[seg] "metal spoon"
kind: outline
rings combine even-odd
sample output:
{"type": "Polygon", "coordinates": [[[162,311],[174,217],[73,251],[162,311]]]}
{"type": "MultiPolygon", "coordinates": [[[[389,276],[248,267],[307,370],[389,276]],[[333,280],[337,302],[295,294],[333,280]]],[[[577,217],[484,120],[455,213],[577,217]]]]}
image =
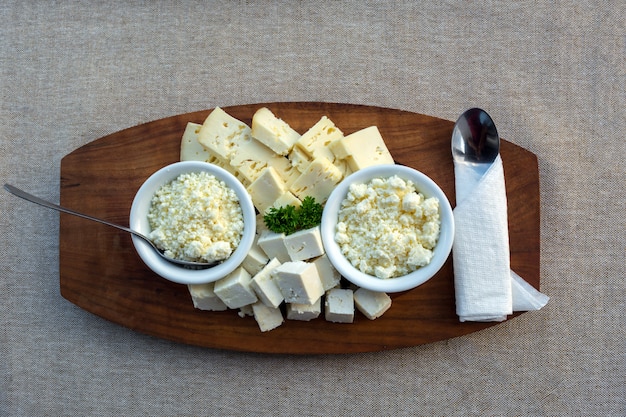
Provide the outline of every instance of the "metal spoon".
{"type": "Polygon", "coordinates": [[[157,247],[148,237],[138,232],[124,226],[119,225],[69,209],[37,197],[11,185],[5,184],[3,188],[16,196],[48,208],[94,221],[119,229],[132,234],[144,240],[151,245],[162,258],[170,262],[192,269],[203,269],[211,267],[219,263],[217,261],[209,263],[188,261],[172,258],[165,255],[162,250],[157,247]]]}
{"type": "Polygon", "coordinates": [[[452,154],[455,161],[470,165],[478,171],[487,169],[489,164],[493,162],[499,154],[500,144],[500,139],[494,122],[487,112],[479,108],[471,108],[463,113],[458,119],[454,127],[452,135],[452,154]]]}

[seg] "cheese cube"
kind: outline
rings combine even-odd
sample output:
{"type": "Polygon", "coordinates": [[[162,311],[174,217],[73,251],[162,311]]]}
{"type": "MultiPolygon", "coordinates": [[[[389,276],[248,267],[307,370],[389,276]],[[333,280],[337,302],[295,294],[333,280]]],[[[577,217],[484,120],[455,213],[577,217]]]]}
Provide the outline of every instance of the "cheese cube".
{"type": "Polygon", "coordinates": [[[327,321],[339,323],[352,323],[354,318],[354,299],[352,290],[336,288],[330,290],[326,293],[325,304],[325,318],[327,321]]]}
{"type": "Polygon", "coordinates": [[[239,317],[244,318],[250,316],[254,316],[254,314],[251,303],[250,305],[249,303],[248,305],[242,306],[237,313],[239,317]]]}
{"type": "Polygon", "coordinates": [[[358,288],[354,294],[354,301],[357,308],[362,313],[369,319],[373,320],[383,315],[391,306],[391,298],[386,293],[373,291],[363,288],[358,288]]]}
{"type": "Polygon", "coordinates": [[[236,119],[228,114],[220,108],[216,107],[205,120],[199,131],[198,141],[213,155],[228,165],[233,146],[233,142],[242,137],[249,137],[251,130],[246,124],[236,119]]]}
{"type": "Polygon", "coordinates": [[[181,142],[180,155],[180,161],[206,161],[210,156],[207,150],[198,142],[198,134],[202,125],[190,122],[188,122],[184,131],[181,142]]]}
{"type": "Polygon", "coordinates": [[[214,311],[223,311],[227,309],[227,307],[219,297],[214,292],[214,283],[207,283],[205,284],[189,284],[188,289],[191,296],[194,307],[201,310],[214,311]]]}
{"type": "Polygon", "coordinates": [[[265,145],[279,155],[287,155],[294,145],[300,138],[300,134],[293,129],[285,122],[277,117],[268,109],[264,107],[256,111],[253,116],[251,133],[254,138],[265,145]]]}
{"type": "Polygon", "coordinates": [[[272,166],[284,181],[287,188],[295,181],[300,174],[298,170],[294,168],[289,160],[285,157],[279,155],[255,139],[250,136],[236,138],[233,144],[230,165],[240,173],[247,181],[251,183],[260,175],[265,167],[272,166]]]}
{"type": "Polygon", "coordinates": [[[292,261],[301,261],[306,260],[320,256],[325,253],[321,237],[320,227],[317,226],[312,228],[295,232],[289,235],[284,238],[284,244],[287,250],[289,256],[292,261]]]}
{"type": "Polygon", "coordinates": [[[321,302],[322,298],[320,297],[317,301],[312,304],[308,304],[290,303],[286,305],[287,319],[294,320],[305,321],[309,321],[318,317],[321,313],[321,302]]]}
{"type": "Polygon", "coordinates": [[[308,196],[314,197],[317,202],[321,204],[325,202],[332,191],[342,179],[342,174],[326,157],[318,157],[311,162],[304,172],[295,180],[290,189],[296,196],[302,200],[308,196]]]}
{"type": "Polygon", "coordinates": [[[269,259],[265,253],[258,245],[258,235],[254,240],[253,244],[248,252],[241,265],[247,271],[252,275],[256,274],[268,263],[269,259]]]}
{"type": "Polygon", "coordinates": [[[280,290],[272,278],[271,274],[281,263],[274,257],[263,269],[252,278],[251,285],[259,300],[269,307],[276,308],[283,302],[284,298],[280,290]]]}
{"type": "Polygon", "coordinates": [[[339,140],[332,142],[329,146],[332,152],[339,158],[347,160],[351,170],[355,172],[368,166],[386,164],[393,164],[394,161],[377,127],[371,126],[351,134],[339,140]]]}
{"type": "Polygon", "coordinates": [[[250,285],[251,281],[251,276],[243,267],[239,267],[228,275],[220,280],[216,281],[214,289],[215,294],[230,308],[234,309],[239,308],[245,305],[254,303],[258,300],[253,290],[250,285]]]}
{"type": "Polygon", "coordinates": [[[284,321],[281,310],[278,308],[272,308],[267,306],[261,302],[256,302],[258,303],[252,304],[252,308],[254,317],[261,331],[264,332],[269,331],[276,328],[280,326],[284,321]]]}
{"type": "Polygon", "coordinates": [[[248,191],[255,206],[260,213],[264,213],[279,198],[287,191],[285,187],[284,182],[273,167],[269,166],[264,168],[260,174],[247,188],[248,191]]]}
{"type": "Polygon", "coordinates": [[[328,146],[336,140],[343,138],[343,134],[327,116],[323,116],[320,120],[306,132],[304,133],[296,143],[297,147],[305,151],[307,155],[314,157],[323,156],[332,159],[333,155],[328,146]]]}
{"type": "Polygon", "coordinates": [[[276,233],[268,230],[261,233],[258,239],[258,244],[270,259],[273,258],[277,258],[281,263],[291,260],[284,244],[285,233],[276,233]]]}
{"type": "Polygon", "coordinates": [[[302,202],[294,195],[290,191],[286,191],[286,192],[273,202],[272,207],[277,208],[289,205],[293,206],[297,208],[301,206],[302,202]]]}
{"type": "Polygon", "coordinates": [[[275,269],[272,274],[273,278],[283,295],[286,302],[289,303],[312,304],[323,295],[324,291],[316,268],[313,264],[302,261],[297,261],[293,262],[286,262],[275,269]]]}
{"type": "Polygon", "coordinates": [[[327,256],[324,254],[316,259],[312,262],[316,267],[318,269],[318,273],[324,289],[326,291],[336,287],[340,284],[341,277],[340,273],[336,270],[330,262],[327,256]]]}

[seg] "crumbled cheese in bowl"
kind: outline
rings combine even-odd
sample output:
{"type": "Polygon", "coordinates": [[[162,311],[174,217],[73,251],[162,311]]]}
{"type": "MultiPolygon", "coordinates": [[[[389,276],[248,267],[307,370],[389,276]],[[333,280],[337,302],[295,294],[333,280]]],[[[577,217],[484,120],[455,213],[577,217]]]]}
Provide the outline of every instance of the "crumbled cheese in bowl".
{"type": "Polygon", "coordinates": [[[335,233],[335,240],[344,255],[354,267],[364,273],[383,279],[393,278],[406,275],[430,263],[433,256],[433,250],[439,238],[440,226],[439,200],[435,197],[426,198],[416,188],[413,182],[394,175],[387,178],[375,178],[366,183],[351,184],[347,194],[340,207],[335,233]]]}
{"type": "Polygon", "coordinates": [[[182,174],[172,181],[159,188],[152,198],[148,215],[151,231],[148,236],[167,256],[182,260],[206,262],[220,261],[228,258],[240,243],[243,234],[244,226],[242,210],[236,193],[223,182],[207,172],[192,172],[182,174]]]}

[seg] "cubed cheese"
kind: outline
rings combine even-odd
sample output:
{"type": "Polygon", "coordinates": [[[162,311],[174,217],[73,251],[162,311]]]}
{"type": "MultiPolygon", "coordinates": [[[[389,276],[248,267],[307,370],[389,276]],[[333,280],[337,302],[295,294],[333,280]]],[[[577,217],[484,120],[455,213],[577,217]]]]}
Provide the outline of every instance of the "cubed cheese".
{"type": "Polygon", "coordinates": [[[223,311],[227,309],[226,305],[214,292],[214,283],[206,283],[204,284],[192,284],[188,285],[188,289],[191,296],[194,307],[201,310],[214,311],[223,311]]]}
{"type": "Polygon", "coordinates": [[[289,303],[312,304],[323,295],[324,291],[316,268],[313,264],[302,261],[296,261],[294,262],[285,262],[274,270],[272,276],[284,297],[285,301],[289,303]]]}
{"type": "Polygon", "coordinates": [[[352,290],[336,288],[328,291],[325,298],[325,318],[327,321],[339,323],[352,323],[354,318],[354,299],[352,290]]]}
{"type": "Polygon", "coordinates": [[[351,134],[339,140],[332,142],[329,146],[331,150],[338,158],[347,160],[351,170],[355,172],[369,166],[385,164],[393,164],[394,161],[377,127],[371,126],[351,134]]]}
{"type": "Polygon", "coordinates": [[[277,308],[283,302],[284,298],[280,290],[272,278],[271,274],[281,263],[276,258],[272,258],[265,267],[252,278],[251,285],[257,295],[258,299],[266,305],[273,308],[277,308]]]}
{"type": "Polygon", "coordinates": [[[243,261],[241,265],[247,271],[252,275],[257,273],[268,263],[269,259],[265,253],[258,245],[258,236],[256,236],[254,242],[243,261]]]}
{"type": "Polygon", "coordinates": [[[225,277],[219,280],[215,283],[214,292],[229,308],[236,309],[248,304],[252,304],[258,300],[255,293],[250,285],[252,276],[242,267],[240,267],[225,277]]]}
{"type": "Polygon", "coordinates": [[[270,259],[273,258],[277,258],[281,263],[291,260],[284,244],[285,234],[283,233],[277,233],[267,230],[262,231],[258,239],[258,244],[270,259]]]}
{"type": "Polygon", "coordinates": [[[300,134],[293,129],[285,122],[277,117],[268,109],[264,107],[256,111],[253,116],[251,133],[254,138],[265,145],[279,155],[287,155],[294,145],[300,138],[300,134]]]}
{"type": "Polygon", "coordinates": [[[255,206],[260,213],[264,213],[279,198],[285,193],[287,192],[283,179],[281,178],[273,167],[269,166],[264,168],[260,174],[247,188],[248,191],[255,206]]]}
{"type": "Polygon", "coordinates": [[[188,122],[184,131],[181,142],[180,155],[180,161],[206,161],[210,155],[206,149],[198,142],[198,134],[202,125],[192,122],[188,122]]]}
{"type": "Polygon", "coordinates": [[[286,192],[273,202],[272,207],[277,208],[277,209],[281,207],[290,205],[297,208],[301,206],[302,202],[294,195],[290,191],[286,191],[286,192]]]}
{"type": "Polygon", "coordinates": [[[255,319],[261,331],[264,332],[272,330],[280,326],[284,321],[281,310],[278,308],[272,308],[267,306],[261,302],[256,302],[258,303],[252,304],[252,308],[255,319]]]}
{"type": "Polygon", "coordinates": [[[284,237],[284,244],[287,250],[289,256],[292,261],[301,261],[306,260],[320,256],[325,253],[321,237],[320,227],[318,226],[312,228],[298,231],[284,237]]]}
{"type": "Polygon", "coordinates": [[[321,304],[322,296],[317,301],[312,304],[306,304],[290,303],[286,305],[287,319],[294,320],[305,321],[309,321],[318,317],[321,313],[321,304]]]}
{"type": "Polygon", "coordinates": [[[354,302],[358,310],[365,315],[368,319],[373,320],[383,315],[391,306],[392,301],[388,294],[381,292],[377,292],[362,288],[358,288],[354,294],[354,302]]]}
{"type": "Polygon", "coordinates": [[[327,256],[325,254],[315,259],[312,263],[318,268],[318,273],[324,289],[326,291],[336,287],[339,285],[341,278],[340,274],[333,266],[330,262],[327,256]]]}
{"type": "Polygon", "coordinates": [[[295,180],[290,189],[296,196],[302,200],[308,196],[314,197],[317,202],[324,203],[332,191],[341,180],[343,176],[336,166],[334,166],[326,157],[318,157],[312,161],[302,174],[295,180]]]}

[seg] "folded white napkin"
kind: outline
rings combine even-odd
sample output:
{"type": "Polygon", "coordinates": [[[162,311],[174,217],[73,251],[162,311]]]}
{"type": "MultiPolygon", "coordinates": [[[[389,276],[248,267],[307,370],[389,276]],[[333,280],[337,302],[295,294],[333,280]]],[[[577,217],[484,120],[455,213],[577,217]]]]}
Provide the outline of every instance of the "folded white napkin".
{"type": "Polygon", "coordinates": [[[510,261],[506,195],[504,175],[501,157],[499,155],[493,164],[475,167],[455,162],[456,200],[457,204],[454,210],[455,226],[455,238],[453,246],[453,258],[455,282],[456,310],[460,321],[503,321],[514,311],[538,310],[548,302],[550,298],[535,289],[510,269],[510,261]]]}

